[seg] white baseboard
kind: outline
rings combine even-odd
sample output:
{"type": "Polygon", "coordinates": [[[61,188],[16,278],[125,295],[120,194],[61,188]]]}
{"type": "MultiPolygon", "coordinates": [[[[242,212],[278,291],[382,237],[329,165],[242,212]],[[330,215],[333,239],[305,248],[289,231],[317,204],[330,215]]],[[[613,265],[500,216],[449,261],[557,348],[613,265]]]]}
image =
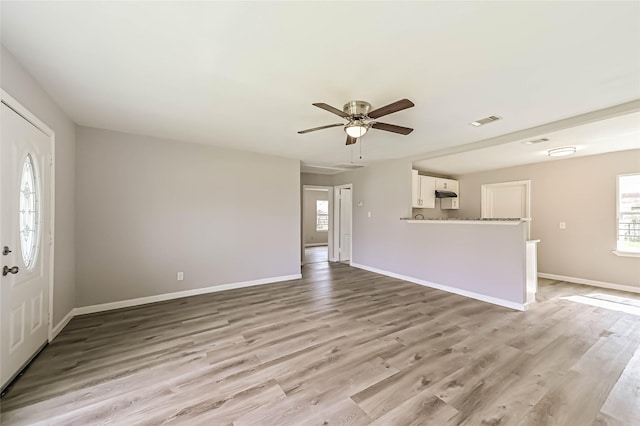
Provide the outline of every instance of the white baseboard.
{"type": "Polygon", "coordinates": [[[428,287],[467,297],[516,310],[523,311],[527,310],[527,305],[523,303],[518,303],[477,293],[440,284],[430,282],[412,277],[399,274],[356,263],[351,263],[350,265],[357,268],[399,279],[428,287]]]}
{"type": "Polygon", "coordinates": [[[176,292],[138,298],[107,303],[87,306],[75,308],[74,315],[82,315],[135,306],[157,302],[192,296],[216,292],[247,287],[267,284],[298,279],[302,278],[302,274],[295,274],[286,276],[274,277],[256,280],[233,283],[176,292]]]}
{"type": "Polygon", "coordinates": [[[328,246],[328,243],[308,243],[310,244],[305,244],[305,247],[311,247],[324,246],[328,246]]]}
{"type": "Polygon", "coordinates": [[[640,287],[636,287],[632,286],[617,284],[585,279],[558,275],[539,272],[538,275],[539,278],[551,279],[553,280],[564,281],[572,283],[581,284],[610,289],[631,292],[636,293],[640,293],[640,287]]]}
{"type": "Polygon", "coordinates": [[[54,327],[53,328],[50,336],[49,337],[49,343],[53,341],[55,338],[62,330],[71,320],[76,314],[76,308],[74,308],[69,311],[61,321],[54,327]]]}

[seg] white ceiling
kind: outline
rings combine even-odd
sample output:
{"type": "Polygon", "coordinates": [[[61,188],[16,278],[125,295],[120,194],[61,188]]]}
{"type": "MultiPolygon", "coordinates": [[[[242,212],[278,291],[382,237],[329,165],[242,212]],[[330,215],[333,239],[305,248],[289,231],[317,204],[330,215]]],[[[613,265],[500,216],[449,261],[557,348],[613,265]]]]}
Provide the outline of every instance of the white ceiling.
{"type": "MultiPolygon", "coordinates": [[[[519,165],[599,154],[615,151],[627,150],[640,148],[640,112],[599,121],[554,132],[550,132],[508,143],[414,162],[413,165],[416,169],[444,175],[458,175],[519,165]],[[572,155],[567,157],[549,157],[547,150],[566,146],[572,146],[576,148],[576,152],[572,155]],[[548,141],[531,144],[525,143],[547,137],[548,141]]],[[[640,156],[638,156],[638,164],[640,167],[640,156]]]]}
{"type": "Polygon", "coordinates": [[[77,124],[290,157],[319,166],[358,161],[360,145],[345,147],[345,134],[339,127],[303,135],[295,133],[299,130],[342,121],[337,117],[310,104],[321,101],[339,108],[350,99],[368,100],[375,108],[405,97],[417,104],[414,108],[385,117],[380,121],[416,128],[407,136],[372,130],[361,141],[365,163],[392,158],[413,157],[521,130],[640,98],[640,2],[347,2],[59,2],[1,1],[2,41],[77,124]],[[505,119],[477,129],[467,123],[493,114],[505,119]]]}

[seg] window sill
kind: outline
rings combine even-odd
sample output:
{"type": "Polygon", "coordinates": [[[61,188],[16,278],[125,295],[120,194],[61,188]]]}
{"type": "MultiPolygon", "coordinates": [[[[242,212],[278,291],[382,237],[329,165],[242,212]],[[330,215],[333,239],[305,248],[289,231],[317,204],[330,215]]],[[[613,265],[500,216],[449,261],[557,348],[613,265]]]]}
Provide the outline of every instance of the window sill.
{"type": "Polygon", "coordinates": [[[624,257],[633,257],[640,258],[640,253],[636,252],[628,252],[615,250],[611,252],[617,256],[624,257]]]}

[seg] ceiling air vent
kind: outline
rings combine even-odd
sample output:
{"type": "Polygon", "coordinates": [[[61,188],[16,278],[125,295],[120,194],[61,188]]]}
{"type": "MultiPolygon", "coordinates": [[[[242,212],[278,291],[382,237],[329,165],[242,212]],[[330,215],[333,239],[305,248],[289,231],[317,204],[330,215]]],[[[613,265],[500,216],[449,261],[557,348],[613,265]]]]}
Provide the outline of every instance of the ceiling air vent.
{"type": "Polygon", "coordinates": [[[346,169],[358,169],[366,166],[361,164],[346,163],[342,163],[333,166],[331,167],[346,169]]]}
{"type": "Polygon", "coordinates": [[[542,138],[538,139],[526,141],[523,143],[526,144],[531,145],[540,143],[549,141],[549,139],[547,138],[542,138]]]}
{"type": "Polygon", "coordinates": [[[469,123],[470,124],[476,127],[477,127],[496,121],[501,119],[501,117],[495,116],[490,116],[485,118],[469,123]]]}

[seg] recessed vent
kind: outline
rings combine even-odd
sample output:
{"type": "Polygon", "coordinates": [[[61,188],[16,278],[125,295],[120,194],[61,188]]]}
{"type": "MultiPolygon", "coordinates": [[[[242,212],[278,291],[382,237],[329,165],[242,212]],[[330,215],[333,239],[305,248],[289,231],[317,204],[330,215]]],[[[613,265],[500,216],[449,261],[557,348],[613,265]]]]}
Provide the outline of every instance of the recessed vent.
{"type": "Polygon", "coordinates": [[[469,123],[470,124],[476,127],[477,127],[496,121],[501,119],[501,117],[495,116],[490,116],[485,118],[469,123]]]}
{"type": "Polygon", "coordinates": [[[332,166],[336,168],[349,169],[358,169],[366,166],[361,164],[346,163],[342,163],[340,164],[339,164],[332,166]]]}
{"type": "Polygon", "coordinates": [[[541,139],[537,139],[523,142],[525,144],[531,145],[540,143],[545,142],[547,142],[551,139],[545,138],[539,138],[541,139]]]}

